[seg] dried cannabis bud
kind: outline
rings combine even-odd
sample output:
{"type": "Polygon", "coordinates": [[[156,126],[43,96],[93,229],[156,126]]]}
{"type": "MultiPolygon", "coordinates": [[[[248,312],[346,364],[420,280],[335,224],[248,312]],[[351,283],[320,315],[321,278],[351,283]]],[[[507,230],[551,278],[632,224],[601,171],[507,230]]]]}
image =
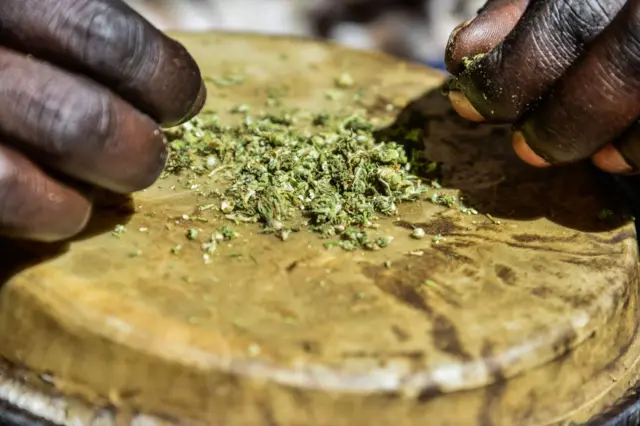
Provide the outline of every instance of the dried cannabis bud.
{"type": "MultiPolygon", "coordinates": [[[[384,248],[391,242],[389,237],[370,238],[366,229],[375,227],[376,218],[396,214],[398,203],[418,200],[428,189],[422,179],[411,173],[412,165],[425,163],[433,173],[437,167],[422,158],[409,158],[402,144],[394,142],[381,142],[375,139],[375,125],[361,114],[340,117],[324,114],[309,116],[286,113],[251,116],[247,105],[233,108],[233,113],[243,114],[242,123],[233,126],[223,124],[215,113],[206,112],[179,127],[166,131],[170,157],[165,173],[185,177],[195,186],[203,188],[214,179],[222,189],[209,191],[207,195],[218,200],[200,207],[201,211],[215,208],[233,222],[259,222],[263,224],[263,232],[275,234],[283,240],[306,226],[324,237],[336,237],[340,240],[334,244],[346,250],[384,248]]],[[[419,130],[410,130],[405,137],[416,140],[420,137],[419,130]]],[[[223,232],[226,240],[230,233],[223,232]]]]}

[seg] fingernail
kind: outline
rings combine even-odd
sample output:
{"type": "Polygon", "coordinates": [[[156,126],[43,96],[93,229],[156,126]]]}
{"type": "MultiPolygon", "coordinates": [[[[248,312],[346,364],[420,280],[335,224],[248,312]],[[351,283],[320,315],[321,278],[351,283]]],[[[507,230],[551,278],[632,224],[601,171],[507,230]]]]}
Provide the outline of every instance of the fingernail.
{"type": "Polygon", "coordinates": [[[526,141],[522,132],[518,131],[513,134],[512,139],[512,145],[515,152],[520,159],[532,166],[541,168],[551,166],[548,162],[534,152],[529,146],[526,141]]]}
{"type": "Polygon", "coordinates": [[[203,80],[202,82],[196,100],[194,104],[188,114],[188,120],[194,117],[201,111],[205,104],[207,99],[207,89],[203,80]]]}
{"type": "Polygon", "coordinates": [[[620,152],[612,145],[608,145],[599,151],[592,157],[592,161],[597,167],[606,172],[617,174],[633,174],[637,173],[632,166],[628,164],[620,152]]]}
{"type": "Polygon", "coordinates": [[[482,122],[486,120],[483,117],[473,106],[462,92],[453,91],[448,94],[449,100],[450,100],[455,111],[462,117],[468,120],[475,122],[482,122]]]}

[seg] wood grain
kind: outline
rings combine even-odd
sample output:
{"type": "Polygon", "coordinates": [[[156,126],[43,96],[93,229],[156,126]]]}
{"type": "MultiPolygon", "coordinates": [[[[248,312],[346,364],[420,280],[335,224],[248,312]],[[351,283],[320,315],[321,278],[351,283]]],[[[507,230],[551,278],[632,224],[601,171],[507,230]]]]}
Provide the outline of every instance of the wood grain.
{"type": "MultiPolygon", "coordinates": [[[[145,413],[177,424],[240,425],[412,425],[425,424],[452,425],[538,425],[587,418],[623,394],[635,380],[637,365],[638,252],[635,230],[605,179],[586,164],[553,170],[535,170],[523,164],[510,151],[508,128],[475,126],[456,117],[438,91],[445,77],[437,72],[388,57],[307,40],[218,33],[178,36],[199,61],[205,75],[212,77],[231,72],[244,72],[247,82],[232,89],[209,86],[209,106],[223,112],[242,102],[262,109],[270,87],[282,87],[287,104],[319,112],[351,107],[347,100],[331,101],[324,96],[342,70],[352,74],[357,84],[346,92],[348,99],[360,91],[365,105],[385,124],[416,122],[425,129],[424,147],[431,158],[443,162],[443,186],[466,196],[481,214],[467,215],[426,202],[403,206],[398,217],[383,221],[380,232],[396,237],[389,249],[367,253],[326,250],[315,235],[299,233],[286,242],[260,234],[257,225],[238,227],[242,238],[218,250],[211,264],[203,264],[198,244],[190,244],[183,234],[190,224],[175,218],[192,213],[199,199],[179,181],[164,180],[125,203],[114,199],[98,208],[87,234],[63,247],[44,247],[6,242],[0,245],[0,260],[6,283],[0,291],[0,355],[16,368],[29,371],[29,386],[85,401],[98,412],[103,406],[119,413],[145,413]],[[430,236],[441,235],[440,242],[409,239],[409,228],[419,224],[430,236]],[[127,232],[118,239],[110,233],[116,224],[125,224],[127,232]],[[605,221],[598,218],[604,208],[617,214],[605,221]],[[178,256],[169,249],[176,244],[184,245],[178,256]],[[422,257],[407,254],[423,250],[422,257]]],[[[199,226],[208,233],[223,223],[214,219],[199,226]]]]}

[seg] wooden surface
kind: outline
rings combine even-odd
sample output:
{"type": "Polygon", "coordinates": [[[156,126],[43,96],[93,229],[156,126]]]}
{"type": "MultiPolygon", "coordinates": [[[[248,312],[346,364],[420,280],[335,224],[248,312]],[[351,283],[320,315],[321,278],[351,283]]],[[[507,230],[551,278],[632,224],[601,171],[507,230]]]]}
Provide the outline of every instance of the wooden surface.
{"type": "MultiPolygon", "coordinates": [[[[408,120],[425,126],[425,146],[431,159],[444,162],[443,184],[467,196],[481,214],[472,216],[424,202],[401,207],[399,217],[384,221],[380,232],[396,237],[389,249],[355,254],[325,249],[317,236],[301,232],[285,242],[260,234],[257,225],[238,226],[242,238],[217,251],[211,264],[203,264],[199,245],[185,240],[185,230],[194,225],[178,217],[192,213],[199,199],[180,182],[165,180],[132,198],[132,215],[119,202],[100,208],[87,234],[65,247],[47,248],[5,242],[0,247],[0,261],[6,282],[0,291],[0,355],[9,361],[6,376],[25,378],[31,388],[75,396],[129,417],[138,411],[183,424],[235,425],[540,425],[572,419],[585,420],[619,397],[636,378],[639,347],[636,337],[638,298],[638,255],[635,229],[613,200],[613,191],[587,164],[555,170],[534,170],[519,162],[510,151],[508,129],[474,126],[454,116],[438,92],[442,74],[382,56],[301,40],[244,35],[178,35],[199,61],[205,75],[212,77],[239,71],[248,77],[244,84],[229,89],[210,86],[209,105],[222,112],[242,102],[260,108],[265,104],[269,87],[282,86],[287,104],[317,111],[350,108],[352,95],[362,93],[364,104],[385,123],[408,120]],[[342,71],[349,71],[357,82],[340,101],[324,96],[342,71]],[[411,240],[408,228],[417,224],[442,240],[411,240]],[[118,239],[110,233],[116,224],[125,224],[127,232],[118,239]],[[604,208],[617,213],[604,222],[597,217],[604,208]],[[179,256],[170,251],[176,243],[184,246],[179,256]],[[421,249],[423,256],[408,255],[421,249]]],[[[209,233],[223,222],[214,220],[196,225],[209,233]]]]}

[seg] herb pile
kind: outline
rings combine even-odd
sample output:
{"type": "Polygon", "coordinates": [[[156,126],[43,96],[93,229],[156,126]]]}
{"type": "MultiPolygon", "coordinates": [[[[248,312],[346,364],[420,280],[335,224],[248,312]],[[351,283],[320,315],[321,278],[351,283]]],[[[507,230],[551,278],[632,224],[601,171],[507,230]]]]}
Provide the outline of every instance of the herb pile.
{"type": "MultiPolygon", "coordinates": [[[[260,222],[264,233],[274,234],[285,241],[293,233],[308,229],[332,240],[327,246],[339,246],[346,250],[385,248],[391,241],[390,237],[370,235],[380,217],[395,215],[398,203],[417,201],[431,188],[439,186],[432,179],[438,167],[424,158],[423,149],[414,149],[409,157],[404,144],[391,141],[380,142],[375,133],[375,125],[361,113],[345,116],[321,114],[316,115],[288,112],[251,116],[249,106],[240,105],[232,111],[242,116],[239,124],[226,126],[214,112],[205,112],[181,126],[165,131],[171,153],[164,176],[177,175],[187,179],[187,185],[202,188],[201,179],[216,179],[220,188],[200,192],[216,201],[200,207],[201,210],[217,209],[229,220],[235,222],[260,222]]],[[[398,140],[421,143],[420,130],[409,130],[398,136],[398,140]]],[[[438,199],[437,195],[430,200],[442,204],[456,203],[449,198],[438,199]]]]}

